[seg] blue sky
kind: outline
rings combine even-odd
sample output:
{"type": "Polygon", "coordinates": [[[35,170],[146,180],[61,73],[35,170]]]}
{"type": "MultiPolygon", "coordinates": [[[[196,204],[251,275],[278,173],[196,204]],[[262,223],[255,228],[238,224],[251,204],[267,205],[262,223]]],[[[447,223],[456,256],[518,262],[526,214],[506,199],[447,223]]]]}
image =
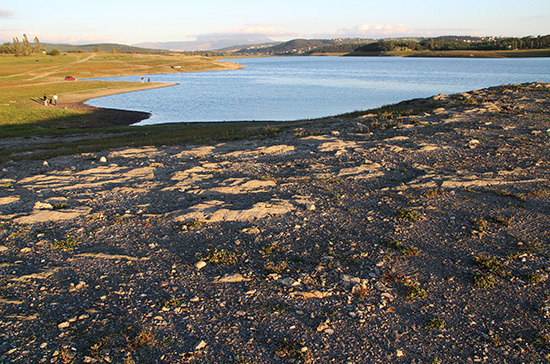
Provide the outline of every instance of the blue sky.
{"type": "Polygon", "coordinates": [[[476,35],[489,36],[511,36],[544,35],[550,33],[550,0],[463,0],[459,1],[435,0],[340,0],[336,1],[318,0],[181,0],[176,1],[160,0],[100,0],[86,1],[64,0],[0,0],[0,41],[9,41],[26,33],[31,40],[37,35],[42,42],[63,42],[76,43],[113,42],[129,44],[144,42],[194,40],[202,35],[251,34],[263,34],[275,40],[286,40],[296,38],[324,38],[347,37],[380,38],[399,36],[476,35]]]}

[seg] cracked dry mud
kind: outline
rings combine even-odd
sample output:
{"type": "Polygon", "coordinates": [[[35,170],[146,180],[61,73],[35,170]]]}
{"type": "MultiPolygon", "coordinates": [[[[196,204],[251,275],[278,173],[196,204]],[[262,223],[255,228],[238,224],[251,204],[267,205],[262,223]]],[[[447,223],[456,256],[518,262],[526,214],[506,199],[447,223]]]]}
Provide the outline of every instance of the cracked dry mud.
{"type": "Polygon", "coordinates": [[[550,297],[547,278],[550,271],[550,155],[550,84],[505,85],[456,95],[414,100],[400,104],[415,111],[397,115],[370,115],[305,122],[270,139],[221,143],[215,145],[130,148],[40,161],[6,163],[0,173],[1,240],[0,245],[0,362],[21,363],[391,363],[541,363],[550,360],[550,297]]]}

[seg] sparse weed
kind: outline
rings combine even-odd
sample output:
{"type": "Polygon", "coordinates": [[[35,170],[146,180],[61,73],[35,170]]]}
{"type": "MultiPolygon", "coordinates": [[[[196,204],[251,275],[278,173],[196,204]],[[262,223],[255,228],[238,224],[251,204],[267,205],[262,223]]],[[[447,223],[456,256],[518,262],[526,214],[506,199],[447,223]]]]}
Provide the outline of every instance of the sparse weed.
{"type": "Polygon", "coordinates": [[[488,221],[482,218],[478,219],[474,219],[474,223],[477,227],[479,230],[484,231],[488,226],[488,221]]]}
{"type": "Polygon", "coordinates": [[[54,210],[67,209],[69,208],[69,205],[66,203],[57,203],[52,206],[54,210]]]}
{"type": "Polygon", "coordinates": [[[271,242],[271,243],[267,245],[260,250],[260,254],[265,257],[275,253],[281,253],[286,252],[287,248],[278,244],[278,242],[271,242]]]}
{"type": "Polygon", "coordinates": [[[270,181],[275,183],[276,185],[278,182],[277,178],[274,177],[270,175],[264,175],[260,177],[260,180],[265,181],[270,181]]]}
{"type": "Polygon", "coordinates": [[[404,208],[396,211],[396,214],[399,218],[407,220],[411,222],[415,222],[419,220],[421,218],[421,214],[416,211],[409,208],[404,208]]]}
{"type": "Polygon", "coordinates": [[[477,272],[473,277],[473,281],[474,283],[478,288],[487,289],[494,287],[495,283],[495,278],[489,273],[481,272],[477,272]]]}
{"type": "Polygon", "coordinates": [[[238,261],[238,256],[235,252],[231,252],[225,249],[219,250],[216,248],[213,250],[208,249],[206,255],[200,256],[200,259],[208,262],[213,264],[226,265],[236,264],[238,261]]]}
{"type": "Polygon", "coordinates": [[[275,273],[279,274],[283,272],[287,269],[287,265],[288,266],[286,261],[281,261],[277,263],[271,261],[267,261],[264,265],[265,270],[270,273],[275,273]]]}
{"type": "Polygon", "coordinates": [[[396,240],[393,240],[388,242],[384,242],[383,244],[398,251],[404,255],[407,256],[415,256],[419,254],[420,250],[417,248],[411,245],[405,245],[401,242],[396,240]]]}
{"type": "Polygon", "coordinates": [[[411,301],[413,301],[417,299],[425,298],[427,297],[427,293],[424,289],[420,288],[420,286],[418,282],[409,280],[405,282],[405,286],[407,287],[405,295],[405,299],[411,301]]]}
{"type": "Polygon", "coordinates": [[[442,330],[445,326],[446,323],[445,320],[438,318],[431,318],[426,325],[426,328],[432,330],[442,330]]]}
{"type": "Polygon", "coordinates": [[[506,226],[510,226],[511,220],[509,219],[507,219],[501,216],[494,216],[489,219],[492,221],[492,222],[506,226]]]}
{"type": "Polygon", "coordinates": [[[57,240],[59,239],[54,239],[54,241],[51,245],[52,248],[57,249],[68,251],[73,251],[75,246],[79,244],[79,240],[75,237],[71,235],[67,235],[65,239],[57,240]]]}
{"type": "Polygon", "coordinates": [[[503,276],[506,274],[502,266],[502,263],[498,261],[495,257],[488,257],[481,254],[474,258],[474,263],[481,269],[493,273],[503,276]]]}
{"type": "Polygon", "coordinates": [[[441,188],[436,188],[438,189],[430,189],[426,191],[424,195],[428,198],[432,198],[438,196],[443,195],[445,191],[441,188]]]}
{"type": "Polygon", "coordinates": [[[154,342],[154,336],[151,328],[139,332],[141,333],[132,339],[127,338],[128,348],[129,351],[133,352],[139,349],[140,347],[151,344],[154,342]]]}
{"type": "Polygon", "coordinates": [[[194,221],[186,225],[188,229],[193,230],[203,226],[207,224],[205,221],[201,220],[194,220],[194,221]]]}
{"type": "Polygon", "coordinates": [[[181,301],[179,299],[175,298],[171,298],[170,300],[166,300],[162,299],[159,300],[159,304],[161,307],[165,307],[167,308],[180,305],[181,301]]]}
{"type": "Polygon", "coordinates": [[[356,284],[352,289],[352,293],[356,298],[360,300],[364,300],[368,295],[370,290],[369,291],[369,287],[365,284],[356,284]]]}
{"type": "Polygon", "coordinates": [[[538,283],[542,281],[543,281],[543,275],[538,272],[532,272],[527,275],[527,277],[528,281],[532,283],[538,283]]]}
{"type": "Polygon", "coordinates": [[[311,355],[309,349],[305,346],[305,342],[294,339],[295,340],[289,340],[285,338],[278,346],[278,347],[275,351],[275,355],[281,358],[286,359],[303,360],[307,360],[311,355]]]}

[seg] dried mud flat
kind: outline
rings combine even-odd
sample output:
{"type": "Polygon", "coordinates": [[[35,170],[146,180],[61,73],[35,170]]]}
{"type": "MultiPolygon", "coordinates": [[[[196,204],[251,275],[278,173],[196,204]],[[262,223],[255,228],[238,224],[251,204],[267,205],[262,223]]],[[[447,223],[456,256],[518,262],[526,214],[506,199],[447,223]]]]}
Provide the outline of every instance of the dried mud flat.
{"type": "Polygon", "coordinates": [[[550,155],[550,84],[503,85],[456,95],[414,100],[400,105],[417,111],[404,115],[365,115],[352,119],[331,119],[304,123],[271,139],[231,142],[208,146],[145,147],[61,158],[5,164],[0,174],[1,261],[0,316],[0,363],[391,363],[539,363],[550,361],[550,297],[548,286],[550,243],[550,155]]]}

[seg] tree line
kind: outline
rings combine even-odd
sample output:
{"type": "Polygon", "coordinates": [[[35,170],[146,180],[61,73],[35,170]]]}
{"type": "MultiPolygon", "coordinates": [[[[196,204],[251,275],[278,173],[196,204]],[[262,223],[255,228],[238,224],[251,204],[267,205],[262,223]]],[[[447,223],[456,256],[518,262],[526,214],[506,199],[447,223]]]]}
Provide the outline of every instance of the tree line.
{"type": "Polygon", "coordinates": [[[30,42],[26,34],[24,34],[21,42],[18,37],[14,37],[12,43],[8,42],[4,43],[0,46],[0,53],[5,54],[13,54],[17,56],[29,56],[34,53],[38,53],[47,52],[46,45],[42,45],[36,36],[32,45],[30,42]]]}
{"type": "Polygon", "coordinates": [[[412,40],[401,40],[397,39],[383,40],[358,47],[354,52],[376,52],[399,51],[416,51],[427,50],[438,51],[461,50],[478,50],[482,51],[495,50],[515,50],[538,49],[546,49],[550,48],[550,35],[533,37],[531,36],[519,38],[512,37],[504,38],[496,38],[473,40],[469,38],[460,39],[459,37],[446,37],[430,38],[422,40],[420,42],[412,40]]]}

